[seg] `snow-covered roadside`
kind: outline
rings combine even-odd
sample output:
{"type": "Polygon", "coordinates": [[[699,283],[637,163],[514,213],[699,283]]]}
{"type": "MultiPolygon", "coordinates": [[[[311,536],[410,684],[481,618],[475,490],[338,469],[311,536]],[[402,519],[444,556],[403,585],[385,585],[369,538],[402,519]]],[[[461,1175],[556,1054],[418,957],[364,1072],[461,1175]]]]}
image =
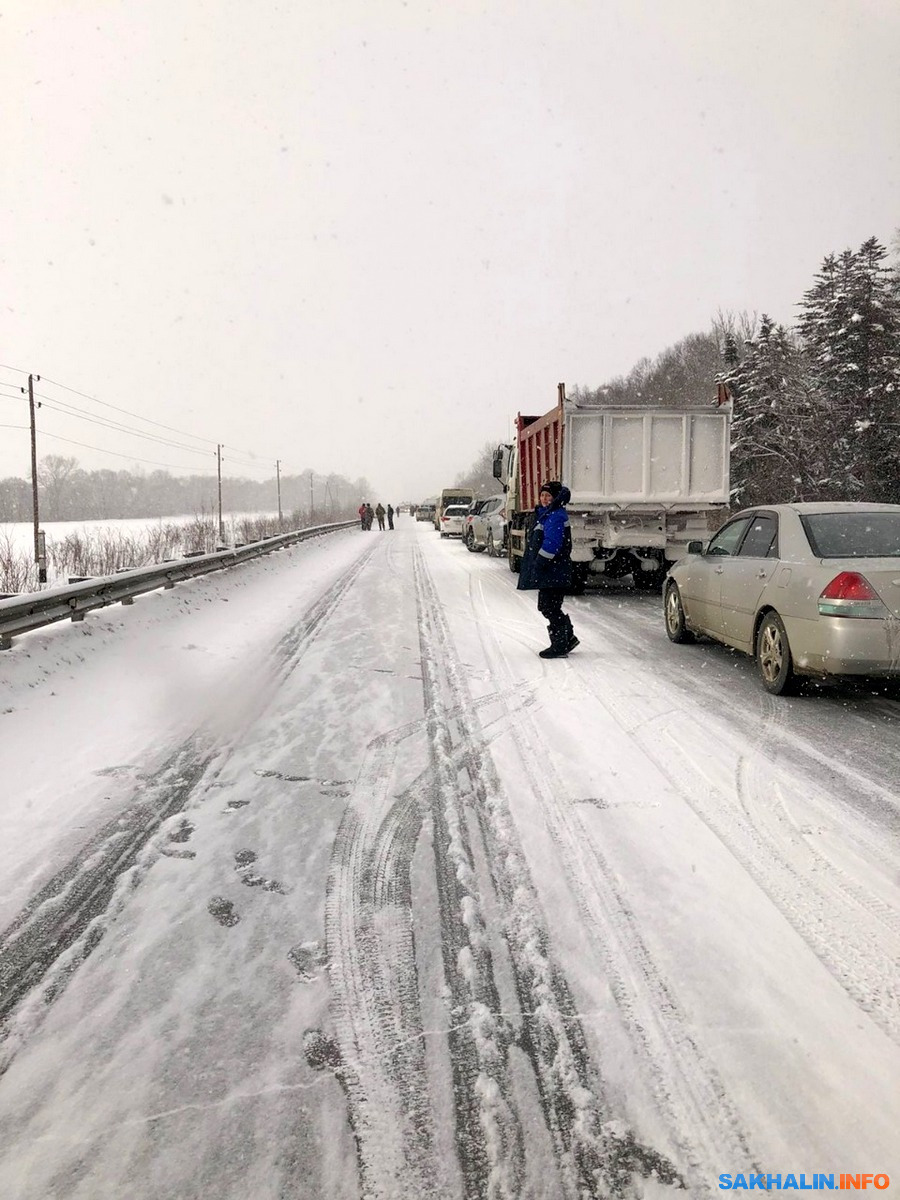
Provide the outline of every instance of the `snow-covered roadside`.
{"type": "Polygon", "coordinates": [[[116,606],[90,613],[81,624],[62,623],[18,637],[12,649],[0,655],[0,748],[5,802],[0,810],[0,925],[5,924],[41,883],[125,801],[141,780],[149,780],[178,744],[199,727],[209,724],[214,736],[223,735],[265,697],[268,685],[266,652],[362,551],[362,543],[347,533],[337,533],[247,563],[225,574],[214,574],[138,598],[131,607],[116,606]],[[247,662],[259,662],[259,672],[247,672],[247,662]],[[309,560],[315,564],[308,572],[300,565],[309,560]]]}

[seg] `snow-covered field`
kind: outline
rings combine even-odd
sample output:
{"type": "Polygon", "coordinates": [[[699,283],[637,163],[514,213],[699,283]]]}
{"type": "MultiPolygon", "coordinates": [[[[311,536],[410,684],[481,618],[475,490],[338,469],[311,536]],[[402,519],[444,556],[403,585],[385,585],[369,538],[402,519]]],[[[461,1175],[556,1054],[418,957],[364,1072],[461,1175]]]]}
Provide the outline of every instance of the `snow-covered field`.
{"type": "MultiPolygon", "coordinates": [[[[197,515],[183,515],[158,518],[136,518],[116,520],[95,520],[41,523],[40,527],[46,534],[48,545],[52,542],[61,540],[71,533],[76,533],[86,537],[100,533],[118,533],[130,537],[141,537],[160,526],[189,524],[198,520],[197,515]]],[[[33,548],[33,525],[29,522],[0,523],[0,538],[8,542],[17,553],[30,554],[33,548]]],[[[241,520],[278,515],[271,513],[240,513],[224,515],[223,522],[227,534],[233,538],[235,527],[241,520]]],[[[205,520],[216,522],[216,514],[206,514],[205,520]]]]}
{"type": "Polygon", "coordinates": [[[403,517],[394,533],[347,531],[18,639],[0,658],[0,1009],[0,1193],[4,1200],[327,1197],[529,1198],[715,1196],[720,1174],[882,1172],[899,1181],[900,704],[860,692],[773,699],[759,687],[750,662],[711,644],[676,648],[665,640],[658,599],[611,587],[568,603],[582,646],[565,662],[537,658],[546,639],[533,594],[518,593],[506,567],[403,517]]]}

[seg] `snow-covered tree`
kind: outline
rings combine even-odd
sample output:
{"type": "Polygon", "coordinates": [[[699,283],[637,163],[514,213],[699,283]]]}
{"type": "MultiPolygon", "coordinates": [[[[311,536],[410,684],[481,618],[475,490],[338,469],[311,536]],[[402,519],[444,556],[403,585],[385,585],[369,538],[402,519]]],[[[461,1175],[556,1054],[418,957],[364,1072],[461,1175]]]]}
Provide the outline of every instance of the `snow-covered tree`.
{"type": "Polygon", "coordinates": [[[732,499],[737,506],[808,498],[815,489],[815,476],[818,466],[813,428],[815,424],[815,407],[806,385],[803,358],[793,334],[763,313],[756,334],[739,347],[733,335],[726,336],[723,351],[727,370],[719,376],[727,385],[734,404],[732,448],[732,499]]]}
{"type": "Polygon", "coordinates": [[[820,416],[820,439],[831,448],[821,485],[821,496],[900,502],[900,300],[895,273],[886,266],[887,250],[873,237],[856,252],[847,250],[837,257],[829,255],[802,302],[799,328],[820,416]]]}

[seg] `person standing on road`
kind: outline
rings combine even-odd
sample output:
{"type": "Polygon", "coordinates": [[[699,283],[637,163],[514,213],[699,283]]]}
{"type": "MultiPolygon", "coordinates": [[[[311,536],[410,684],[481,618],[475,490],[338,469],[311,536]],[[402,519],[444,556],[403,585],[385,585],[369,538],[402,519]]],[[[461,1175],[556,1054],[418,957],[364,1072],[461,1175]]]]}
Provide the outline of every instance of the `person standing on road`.
{"type": "Polygon", "coordinates": [[[385,510],[380,501],[375,508],[375,515],[377,518],[380,532],[385,530],[385,510]]]}
{"type": "Polygon", "coordinates": [[[387,518],[389,530],[394,530],[394,519],[395,511],[392,505],[389,503],[387,507],[387,518]]]}
{"type": "Polygon", "coordinates": [[[580,644],[575,635],[570,618],[562,610],[565,595],[572,582],[571,549],[571,532],[565,506],[570,498],[570,490],[557,481],[550,481],[542,485],[520,570],[517,586],[519,590],[538,590],[537,608],[548,622],[550,646],[538,652],[542,658],[564,658],[580,644]]]}
{"type": "Polygon", "coordinates": [[[360,506],[358,510],[358,514],[361,524],[361,530],[364,531],[367,529],[367,512],[366,514],[367,506],[365,500],[360,506]]]}
{"type": "Polygon", "coordinates": [[[370,531],[374,518],[374,511],[370,503],[366,503],[366,529],[370,531]]]}

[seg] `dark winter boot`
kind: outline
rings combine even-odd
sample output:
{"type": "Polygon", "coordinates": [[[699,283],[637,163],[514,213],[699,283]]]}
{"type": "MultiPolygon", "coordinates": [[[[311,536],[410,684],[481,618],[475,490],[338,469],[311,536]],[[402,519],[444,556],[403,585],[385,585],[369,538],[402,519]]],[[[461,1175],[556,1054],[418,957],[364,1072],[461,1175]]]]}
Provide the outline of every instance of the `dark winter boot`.
{"type": "Polygon", "coordinates": [[[569,652],[568,646],[555,647],[551,646],[539,652],[539,656],[546,659],[566,657],[569,652]]]}

